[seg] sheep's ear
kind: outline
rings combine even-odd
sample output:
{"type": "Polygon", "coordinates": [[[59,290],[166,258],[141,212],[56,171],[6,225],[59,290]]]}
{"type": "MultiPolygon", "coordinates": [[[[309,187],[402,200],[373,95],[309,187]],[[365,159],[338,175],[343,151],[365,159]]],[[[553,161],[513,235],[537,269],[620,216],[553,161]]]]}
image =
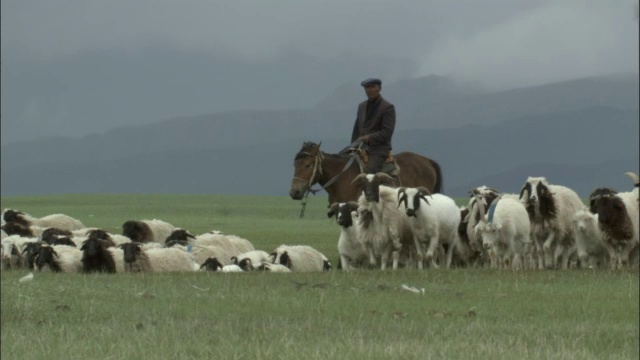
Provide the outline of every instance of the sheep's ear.
{"type": "Polygon", "coordinates": [[[235,256],[234,256],[230,258],[231,263],[236,264],[234,265],[238,265],[238,258],[235,256]]]}
{"type": "Polygon", "coordinates": [[[347,203],[351,211],[357,211],[358,207],[358,203],[354,201],[351,201],[347,203]]]}

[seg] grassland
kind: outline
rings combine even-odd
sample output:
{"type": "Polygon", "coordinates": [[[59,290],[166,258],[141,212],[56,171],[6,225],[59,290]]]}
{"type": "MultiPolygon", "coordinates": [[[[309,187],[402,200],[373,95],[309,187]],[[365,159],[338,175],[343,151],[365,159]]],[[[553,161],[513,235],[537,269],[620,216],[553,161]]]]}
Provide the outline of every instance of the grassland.
{"type": "MultiPolygon", "coordinates": [[[[30,283],[17,282],[26,272],[3,272],[1,278],[1,359],[115,359],[134,358],[157,359],[245,358],[270,359],[635,359],[639,358],[639,291],[637,271],[528,271],[516,273],[481,269],[426,270],[422,272],[403,269],[397,272],[365,271],[351,273],[285,274],[246,273],[242,274],[194,273],[190,274],[80,275],[37,273],[30,283]],[[424,295],[399,290],[402,284],[426,289],[424,295]]],[[[298,219],[299,203],[283,197],[239,196],[70,195],[62,196],[0,198],[0,207],[18,208],[36,216],[60,212],[75,216],[88,226],[99,226],[115,232],[126,219],[159,218],[198,233],[216,229],[249,238],[257,248],[268,251],[283,243],[311,244],[336,262],[339,228],[326,217],[326,197],[311,197],[305,219],[298,219]]]]}

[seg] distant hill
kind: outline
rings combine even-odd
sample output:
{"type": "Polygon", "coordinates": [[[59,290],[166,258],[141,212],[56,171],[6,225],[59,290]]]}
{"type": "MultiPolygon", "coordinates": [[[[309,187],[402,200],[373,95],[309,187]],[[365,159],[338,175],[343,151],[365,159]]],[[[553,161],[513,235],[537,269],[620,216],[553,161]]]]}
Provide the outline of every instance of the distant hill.
{"type": "MultiPolygon", "coordinates": [[[[205,119],[195,119],[125,129],[78,139],[55,139],[4,146],[2,152],[1,195],[17,195],[63,193],[209,193],[232,194],[287,194],[293,172],[292,159],[304,140],[323,141],[322,148],[329,152],[336,152],[346,145],[348,136],[334,137],[315,119],[303,119],[289,123],[288,127],[276,129],[255,119],[216,123],[205,119]],[[261,143],[249,144],[254,135],[261,135],[261,143]]],[[[464,197],[469,188],[486,183],[505,191],[517,191],[527,176],[546,176],[551,182],[575,187],[583,197],[591,188],[609,184],[623,189],[628,180],[621,174],[638,169],[639,143],[638,109],[626,110],[609,107],[592,107],[579,110],[526,117],[488,126],[469,126],[439,130],[415,129],[397,131],[394,137],[394,152],[412,151],[429,156],[439,162],[443,170],[445,193],[464,197]]],[[[335,121],[336,127],[341,126],[349,132],[351,125],[335,121]]]]}

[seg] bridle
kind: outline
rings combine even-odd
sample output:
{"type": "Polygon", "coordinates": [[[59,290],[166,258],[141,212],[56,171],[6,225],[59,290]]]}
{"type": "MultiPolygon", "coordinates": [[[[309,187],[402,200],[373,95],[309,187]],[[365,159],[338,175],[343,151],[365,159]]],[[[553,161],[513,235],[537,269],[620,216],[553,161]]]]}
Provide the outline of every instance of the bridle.
{"type": "MultiPolygon", "coordinates": [[[[316,181],[316,174],[323,175],[322,168],[322,161],[324,160],[324,156],[320,149],[320,145],[318,145],[318,149],[316,155],[315,154],[314,166],[311,176],[308,181],[307,188],[304,193],[301,205],[302,207],[300,214],[300,218],[303,218],[307,203],[307,200],[309,193],[313,193],[314,195],[322,189],[313,189],[312,186],[316,181]]],[[[352,153],[349,160],[341,171],[321,187],[325,190],[333,184],[351,165],[358,155],[363,143],[362,141],[356,141],[340,152],[340,153],[344,153],[345,151],[355,149],[352,153]]],[[[303,182],[307,182],[307,180],[294,176],[294,179],[303,182]]],[[[308,152],[300,152],[300,154],[314,156],[314,155],[308,152]]]]}

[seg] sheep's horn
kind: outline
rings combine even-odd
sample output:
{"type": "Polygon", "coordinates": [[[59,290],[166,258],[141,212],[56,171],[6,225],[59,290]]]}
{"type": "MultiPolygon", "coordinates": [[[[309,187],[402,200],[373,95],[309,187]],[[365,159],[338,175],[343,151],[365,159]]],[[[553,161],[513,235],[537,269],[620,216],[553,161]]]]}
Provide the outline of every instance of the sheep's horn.
{"type": "Polygon", "coordinates": [[[640,184],[640,180],[639,176],[635,173],[631,172],[628,172],[624,174],[628,176],[633,180],[635,186],[638,187],[640,184]]]}
{"type": "Polygon", "coordinates": [[[358,175],[357,175],[354,179],[351,184],[353,185],[354,184],[360,181],[364,178],[366,178],[367,173],[362,173],[358,175]]]}
{"type": "Polygon", "coordinates": [[[468,223],[470,219],[471,213],[469,212],[462,221],[463,222],[468,223]]]}
{"type": "Polygon", "coordinates": [[[350,201],[347,203],[351,208],[356,209],[357,209],[359,205],[358,206],[358,202],[354,201],[350,201]]]}
{"type": "Polygon", "coordinates": [[[379,172],[375,174],[375,178],[376,177],[393,181],[395,179],[386,173],[383,172],[379,172]]]}
{"type": "Polygon", "coordinates": [[[431,191],[430,191],[426,188],[422,186],[421,186],[417,188],[417,189],[421,195],[427,195],[431,196],[431,191]]]}
{"type": "Polygon", "coordinates": [[[406,189],[406,187],[400,187],[398,190],[398,200],[399,200],[401,196],[405,193],[406,189]]]}

